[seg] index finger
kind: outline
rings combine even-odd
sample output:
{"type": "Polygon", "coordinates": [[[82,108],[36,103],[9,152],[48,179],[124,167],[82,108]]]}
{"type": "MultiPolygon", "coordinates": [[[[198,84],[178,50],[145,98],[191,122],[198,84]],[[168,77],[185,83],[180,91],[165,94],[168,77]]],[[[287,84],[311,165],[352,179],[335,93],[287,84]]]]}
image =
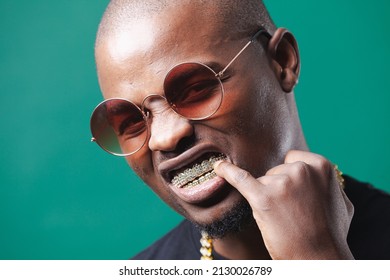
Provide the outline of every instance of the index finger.
{"type": "Polygon", "coordinates": [[[214,170],[218,176],[224,178],[228,183],[234,187],[249,201],[253,196],[255,192],[259,192],[260,188],[259,187],[265,186],[262,184],[247,171],[238,167],[230,162],[223,161],[219,161],[214,164],[214,170]]]}

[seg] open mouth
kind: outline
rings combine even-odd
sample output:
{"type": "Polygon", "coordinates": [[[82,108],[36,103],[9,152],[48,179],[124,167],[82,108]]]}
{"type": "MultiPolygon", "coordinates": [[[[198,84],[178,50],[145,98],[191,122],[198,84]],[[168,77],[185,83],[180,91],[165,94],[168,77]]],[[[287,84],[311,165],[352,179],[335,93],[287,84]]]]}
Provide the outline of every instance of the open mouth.
{"type": "Polygon", "coordinates": [[[213,168],[214,163],[220,160],[226,159],[226,156],[222,154],[212,154],[208,153],[205,157],[200,158],[198,161],[193,163],[192,166],[188,166],[184,168],[175,171],[171,180],[171,184],[178,188],[188,188],[196,186],[216,177],[217,176],[213,168]]]}

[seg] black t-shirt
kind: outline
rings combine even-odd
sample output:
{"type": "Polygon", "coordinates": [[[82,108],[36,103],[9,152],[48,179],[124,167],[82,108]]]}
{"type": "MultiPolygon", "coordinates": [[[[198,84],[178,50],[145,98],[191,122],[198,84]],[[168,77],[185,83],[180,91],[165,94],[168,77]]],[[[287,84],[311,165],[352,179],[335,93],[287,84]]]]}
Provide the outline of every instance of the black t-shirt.
{"type": "MultiPolygon", "coordinates": [[[[353,204],[355,209],[354,216],[352,220],[347,240],[352,253],[356,259],[370,260],[371,259],[377,260],[381,259],[390,260],[390,195],[380,190],[374,188],[369,184],[359,182],[348,176],[344,176],[345,180],[345,192],[353,204]]],[[[200,233],[189,221],[185,220],[176,227],[148,248],[137,255],[132,259],[147,260],[183,260],[200,259],[201,255],[199,251],[201,246],[199,241],[201,237],[200,233]]],[[[225,259],[214,250],[213,255],[214,259],[225,259]]]]}

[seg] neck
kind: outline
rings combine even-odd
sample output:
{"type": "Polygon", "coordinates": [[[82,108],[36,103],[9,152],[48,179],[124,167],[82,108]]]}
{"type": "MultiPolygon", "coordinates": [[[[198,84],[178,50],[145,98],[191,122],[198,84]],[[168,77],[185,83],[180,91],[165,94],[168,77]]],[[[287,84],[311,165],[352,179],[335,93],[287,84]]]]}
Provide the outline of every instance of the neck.
{"type": "Polygon", "coordinates": [[[215,251],[226,258],[231,259],[245,260],[264,259],[271,259],[265,246],[260,232],[255,223],[240,233],[230,234],[220,239],[213,240],[213,246],[215,251]]]}
{"type": "Polygon", "coordinates": [[[291,138],[294,139],[289,150],[294,149],[305,151],[309,151],[309,149],[303,133],[303,131],[298,112],[296,104],[295,99],[294,93],[290,93],[286,95],[287,101],[288,99],[289,114],[288,118],[293,121],[290,125],[290,128],[291,138]]]}

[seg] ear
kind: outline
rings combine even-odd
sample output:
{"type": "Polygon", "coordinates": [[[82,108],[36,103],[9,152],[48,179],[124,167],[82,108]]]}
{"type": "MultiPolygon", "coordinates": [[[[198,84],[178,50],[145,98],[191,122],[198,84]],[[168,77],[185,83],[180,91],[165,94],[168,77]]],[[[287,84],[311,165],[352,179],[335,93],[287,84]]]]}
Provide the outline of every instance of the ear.
{"type": "Polygon", "coordinates": [[[283,90],[287,93],[291,92],[298,81],[300,69],[300,64],[299,53],[297,43],[293,35],[287,29],[283,28],[278,28],[270,40],[268,46],[268,51],[270,56],[272,60],[272,67],[280,83],[283,90]]]}

